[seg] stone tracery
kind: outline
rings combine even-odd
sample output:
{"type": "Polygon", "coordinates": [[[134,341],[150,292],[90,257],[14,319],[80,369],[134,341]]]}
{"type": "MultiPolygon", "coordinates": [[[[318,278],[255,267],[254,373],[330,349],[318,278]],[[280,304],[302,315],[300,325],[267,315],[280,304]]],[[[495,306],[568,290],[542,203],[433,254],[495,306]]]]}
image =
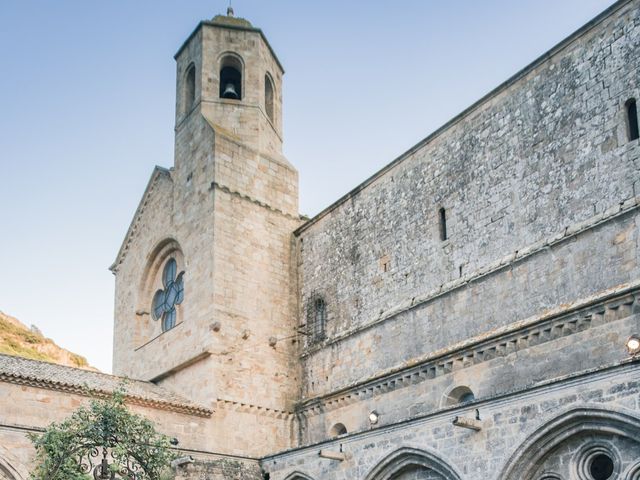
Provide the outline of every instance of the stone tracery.
{"type": "MultiPolygon", "coordinates": [[[[592,408],[578,408],[560,415],[539,429],[517,449],[499,478],[503,480],[530,480],[558,478],[575,478],[581,480],[606,480],[618,478],[627,467],[640,456],[640,419],[629,414],[592,408]]],[[[631,478],[637,474],[630,471],[631,478]]]]}
{"type": "Polygon", "coordinates": [[[455,471],[448,463],[434,453],[419,449],[404,447],[392,453],[385,458],[367,475],[366,480],[459,480],[460,476],[455,471]]]}

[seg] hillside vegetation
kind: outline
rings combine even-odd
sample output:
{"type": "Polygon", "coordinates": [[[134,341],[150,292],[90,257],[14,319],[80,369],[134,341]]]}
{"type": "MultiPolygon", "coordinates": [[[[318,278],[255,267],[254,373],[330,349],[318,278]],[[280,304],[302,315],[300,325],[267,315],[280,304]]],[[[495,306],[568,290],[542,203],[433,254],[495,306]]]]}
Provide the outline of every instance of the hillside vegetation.
{"type": "Polygon", "coordinates": [[[10,355],[45,361],[68,366],[82,368],[92,370],[96,370],[89,366],[87,360],[83,357],[60,347],[52,340],[43,336],[41,332],[35,327],[29,328],[16,319],[7,315],[0,311],[0,353],[10,355]]]}

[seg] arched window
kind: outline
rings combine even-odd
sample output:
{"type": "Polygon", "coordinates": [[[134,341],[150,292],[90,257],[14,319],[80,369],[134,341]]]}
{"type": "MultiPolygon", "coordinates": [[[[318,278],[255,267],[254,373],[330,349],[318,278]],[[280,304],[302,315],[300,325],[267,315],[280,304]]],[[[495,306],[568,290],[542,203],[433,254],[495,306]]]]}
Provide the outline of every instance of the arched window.
{"type": "Polygon", "coordinates": [[[141,345],[157,337],[160,332],[165,332],[172,329],[184,321],[185,307],[185,259],[177,240],[170,238],[166,238],[155,247],[150,254],[142,276],[138,292],[135,328],[133,335],[134,344],[141,345]]]}
{"type": "Polygon", "coordinates": [[[268,72],[265,76],[265,110],[267,115],[272,122],[274,121],[274,90],[273,83],[268,72]]]}
{"type": "Polygon", "coordinates": [[[185,77],[184,86],[184,112],[187,113],[190,111],[194,104],[195,100],[195,80],[196,78],[195,65],[191,64],[187,69],[185,77]]]}
{"type": "Polygon", "coordinates": [[[330,437],[333,438],[343,435],[347,434],[348,433],[347,429],[344,424],[340,423],[337,423],[331,428],[330,433],[330,437]]]}
{"type": "Polygon", "coordinates": [[[177,313],[177,307],[184,301],[184,271],[178,273],[177,261],[171,257],[164,265],[162,276],[162,288],[158,289],[154,295],[151,307],[151,313],[152,319],[156,321],[161,320],[161,327],[163,332],[170,330],[176,325],[177,313]]]}
{"type": "Polygon", "coordinates": [[[629,141],[637,140],[640,136],[638,121],[638,117],[636,101],[634,97],[626,102],[625,106],[626,110],[627,121],[629,141]]]}
{"type": "Polygon", "coordinates": [[[325,301],[321,297],[317,297],[309,304],[308,315],[308,329],[310,338],[312,343],[319,342],[325,338],[325,334],[327,314],[325,301]]]}
{"type": "Polygon", "coordinates": [[[220,69],[220,83],[219,88],[220,98],[242,100],[242,63],[240,59],[234,55],[227,55],[221,60],[220,69]]]}
{"type": "Polygon", "coordinates": [[[444,406],[451,406],[459,404],[463,404],[471,402],[475,400],[475,396],[473,392],[469,387],[465,386],[459,386],[454,388],[445,396],[444,401],[444,406]]]}

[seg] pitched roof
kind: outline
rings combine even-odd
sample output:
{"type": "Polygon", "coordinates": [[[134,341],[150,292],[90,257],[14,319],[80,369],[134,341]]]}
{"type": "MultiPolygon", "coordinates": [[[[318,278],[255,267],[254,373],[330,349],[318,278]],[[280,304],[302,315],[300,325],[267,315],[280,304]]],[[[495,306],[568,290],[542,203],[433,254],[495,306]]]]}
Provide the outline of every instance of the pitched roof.
{"type": "Polygon", "coordinates": [[[174,392],[150,382],[137,380],[40,361],[0,354],[0,381],[86,395],[106,396],[123,387],[127,402],[159,409],[170,410],[200,416],[210,416],[213,412],[209,409],[194,403],[188,399],[174,392]]]}

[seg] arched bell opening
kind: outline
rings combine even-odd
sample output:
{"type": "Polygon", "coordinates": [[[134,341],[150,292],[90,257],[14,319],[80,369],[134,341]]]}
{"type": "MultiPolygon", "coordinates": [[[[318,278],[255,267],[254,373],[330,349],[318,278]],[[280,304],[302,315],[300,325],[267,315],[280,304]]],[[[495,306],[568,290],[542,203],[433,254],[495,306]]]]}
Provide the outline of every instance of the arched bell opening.
{"type": "Polygon", "coordinates": [[[236,100],[242,100],[242,77],[243,67],[242,62],[236,55],[227,55],[222,58],[220,65],[220,77],[219,94],[220,98],[236,100]]]}

